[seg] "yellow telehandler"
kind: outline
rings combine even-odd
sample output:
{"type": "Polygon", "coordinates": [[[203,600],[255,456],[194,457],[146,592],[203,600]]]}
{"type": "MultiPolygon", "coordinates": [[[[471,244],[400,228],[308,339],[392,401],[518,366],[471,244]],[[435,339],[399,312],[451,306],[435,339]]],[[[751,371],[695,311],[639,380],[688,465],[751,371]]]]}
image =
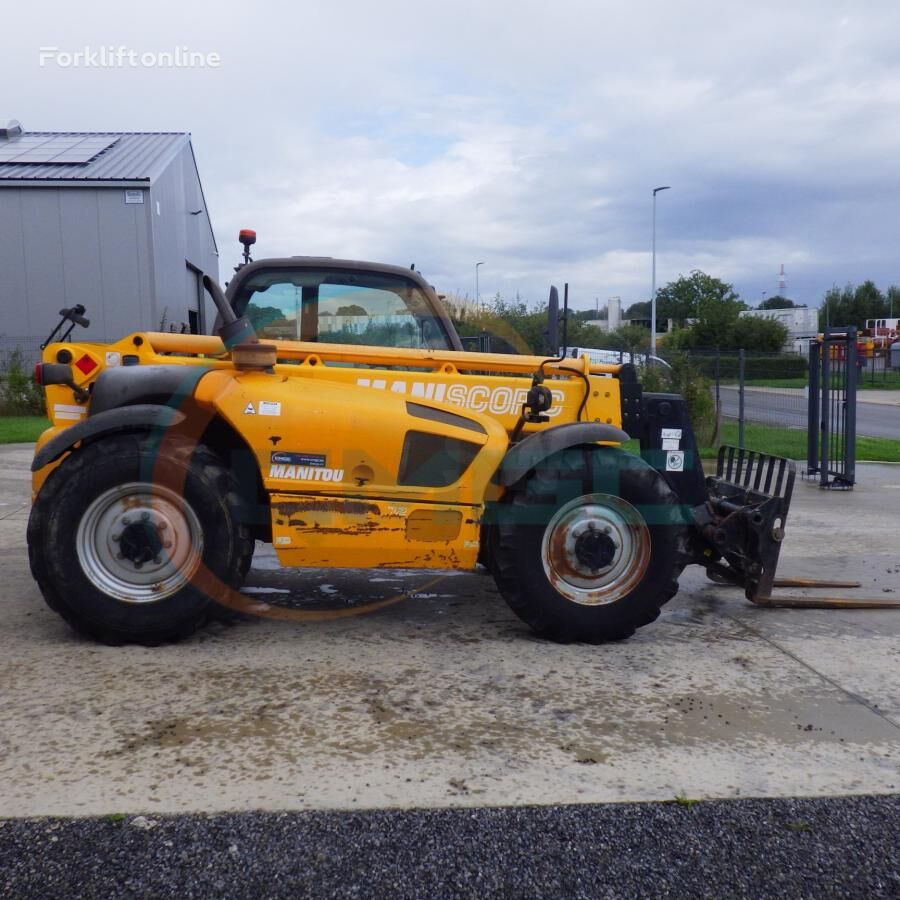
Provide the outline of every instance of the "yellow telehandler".
{"type": "MultiPolygon", "coordinates": [[[[48,604],[81,632],[103,642],[156,644],[187,636],[223,608],[240,608],[240,585],[250,566],[255,541],[270,542],[283,566],[489,570],[512,609],[537,632],[562,642],[622,639],[656,618],[687,564],[702,564],[715,577],[743,586],[751,600],[766,600],[771,590],[794,478],[793,462],[727,447],[720,450],[717,476],[705,477],[685,403],[677,394],[644,393],[632,364],[596,364],[553,351],[547,357],[466,352],[434,289],[413,269],[340,259],[299,257],[250,261],[245,233],[245,258],[224,293],[208,276],[204,283],[218,309],[216,335],[139,332],[107,344],[61,340],[47,344],[35,376],[44,387],[51,426],[38,441],[32,467],[34,502],[27,533],[32,571],[48,604]],[[632,438],[641,445],[637,453],[621,447],[632,438]]],[[[558,292],[551,290],[550,333],[559,322],[558,292]]],[[[69,334],[82,315],[64,309],[69,334]]]]}

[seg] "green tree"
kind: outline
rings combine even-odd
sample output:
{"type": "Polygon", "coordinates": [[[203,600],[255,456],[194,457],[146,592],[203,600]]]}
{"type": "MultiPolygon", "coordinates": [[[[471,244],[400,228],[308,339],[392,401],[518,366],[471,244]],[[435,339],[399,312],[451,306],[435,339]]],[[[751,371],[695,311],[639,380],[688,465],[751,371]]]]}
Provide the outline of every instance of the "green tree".
{"type": "Polygon", "coordinates": [[[650,319],[650,301],[639,301],[631,304],[625,311],[624,319],[650,319]]]}
{"type": "Polygon", "coordinates": [[[720,346],[723,349],[743,349],[755,351],[777,353],[784,349],[788,336],[787,328],[779,321],[750,315],[741,316],[732,324],[720,346]]]}
{"type": "Polygon", "coordinates": [[[895,314],[897,309],[898,288],[891,286],[885,296],[870,279],[859,285],[847,284],[842,290],[835,287],[827,291],[819,313],[819,327],[854,325],[863,329],[868,319],[885,317],[889,316],[891,295],[895,298],[895,314]]]}
{"type": "Polygon", "coordinates": [[[689,319],[698,319],[700,324],[707,322],[710,327],[727,327],[737,316],[740,311],[747,308],[734,291],[732,286],[699,270],[693,270],[689,276],[681,276],[658,291],[657,298],[657,316],[659,320],[672,319],[677,327],[683,327],[689,319]]]}
{"type": "Polygon", "coordinates": [[[765,299],[759,304],[758,309],[764,310],[794,308],[805,308],[806,304],[797,304],[788,298],[780,295],[776,295],[765,299]]]}
{"type": "MultiPolygon", "coordinates": [[[[548,348],[546,341],[548,322],[548,305],[544,303],[530,306],[520,299],[509,301],[497,294],[483,311],[462,305],[447,304],[448,311],[459,334],[463,337],[477,336],[485,332],[502,341],[520,353],[540,355],[558,352],[556,348],[548,348]]],[[[608,334],[599,327],[587,324],[582,315],[570,310],[566,337],[568,346],[608,349],[628,349],[645,347],[649,340],[649,332],[643,328],[624,329],[608,334]]],[[[559,340],[563,340],[563,327],[560,321],[559,340]]]]}
{"type": "Polygon", "coordinates": [[[357,304],[349,304],[338,308],[336,312],[336,316],[367,316],[368,314],[366,309],[357,304]]]}
{"type": "Polygon", "coordinates": [[[268,306],[259,306],[251,301],[247,306],[245,314],[249,319],[255,329],[261,330],[268,326],[273,325],[277,323],[281,324],[284,319],[283,313],[279,308],[268,306]]]}

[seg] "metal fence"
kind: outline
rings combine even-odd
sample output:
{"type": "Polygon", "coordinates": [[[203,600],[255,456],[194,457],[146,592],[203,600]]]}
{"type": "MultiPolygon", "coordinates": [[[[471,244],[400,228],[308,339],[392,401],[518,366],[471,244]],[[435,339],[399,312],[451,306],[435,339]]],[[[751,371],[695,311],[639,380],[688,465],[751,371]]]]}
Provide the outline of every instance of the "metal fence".
{"type": "Polygon", "coordinates": [[[690,355],[711,381],[716,412],[720,423],[720,440],[749,448],[764,442],[769,447],[774,437],[782,454],[799,459],[806,455],[808,422],[808,361],[798,354],[779,354],[737,350],[696,352],[690,355]]]}
{"type": "Polygon", "coordinates": [[[898,354],[894,354],[895,358],[892,362],[890,345],[884,346],[871,346],[867,343],[858,349],[859,357],[858,384],[866,383],[872,387],[894,387],[897,381],[900,381],[900,367],[896,364],[898,360],[898,354]]]}
{"type": "Polygon", "coordinates": [[[40,346],[45,336],[36,337],[32,336],[12,336],[0,335],[0,379],[4,378],[18,351],[19,364],[23,370],[30,372],[41,359],[41,353],[40,346]]]}
{"type": "Polygon", "coordinates": [[[14,364],[23,372],[30,376],[36,364],[41,361],[41,352],[40,345],[45,337],[24,337],[0,335],[0,388],[4,385],[7,380],[9,371],[14,364]]]}

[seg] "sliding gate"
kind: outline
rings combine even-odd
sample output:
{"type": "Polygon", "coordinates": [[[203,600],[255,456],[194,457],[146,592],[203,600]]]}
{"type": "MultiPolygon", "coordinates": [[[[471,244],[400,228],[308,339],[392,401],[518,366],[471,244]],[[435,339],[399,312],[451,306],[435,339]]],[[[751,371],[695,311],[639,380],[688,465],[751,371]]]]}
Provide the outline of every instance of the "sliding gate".
{"type": "Polygon", "coordinates": [[[807,475],[819,474],[820,487],[851,489],[855,481],[856,443],[856,396],[858,372],[857,331],[855,327],[841,328],[826,328],[822,340],[811,341],[809,360],[808,443],[807,475]]]}

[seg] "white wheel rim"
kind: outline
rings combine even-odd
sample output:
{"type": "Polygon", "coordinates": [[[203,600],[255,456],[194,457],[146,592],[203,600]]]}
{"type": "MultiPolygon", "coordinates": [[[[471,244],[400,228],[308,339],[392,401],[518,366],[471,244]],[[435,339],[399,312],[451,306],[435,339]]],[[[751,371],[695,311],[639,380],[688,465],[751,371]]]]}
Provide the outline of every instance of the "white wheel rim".
{"type": "Polygon", "coordinates": [[[106,491],[91,502],[80,519],[76,534],[76,551],[83,573],[98,590],[121,601],[140,604],[156,602],[174,594],[190,580],[200,564],[203,550],[202,530],[195,512],[185,500],[166,487],[132,481],[106,491]]]}
{"type": "Polygon", "coordinates": [[[604,605],[616,602],[636,588],[646,573],[651,555],[650,533],[642,516],[632,505],[618,497],[605,494],[589,494],[577,498],[559,508],[545,528],[541,549],[543,569],[552,586],[563,596],[576,603],[588,606],[604,605]]]}

